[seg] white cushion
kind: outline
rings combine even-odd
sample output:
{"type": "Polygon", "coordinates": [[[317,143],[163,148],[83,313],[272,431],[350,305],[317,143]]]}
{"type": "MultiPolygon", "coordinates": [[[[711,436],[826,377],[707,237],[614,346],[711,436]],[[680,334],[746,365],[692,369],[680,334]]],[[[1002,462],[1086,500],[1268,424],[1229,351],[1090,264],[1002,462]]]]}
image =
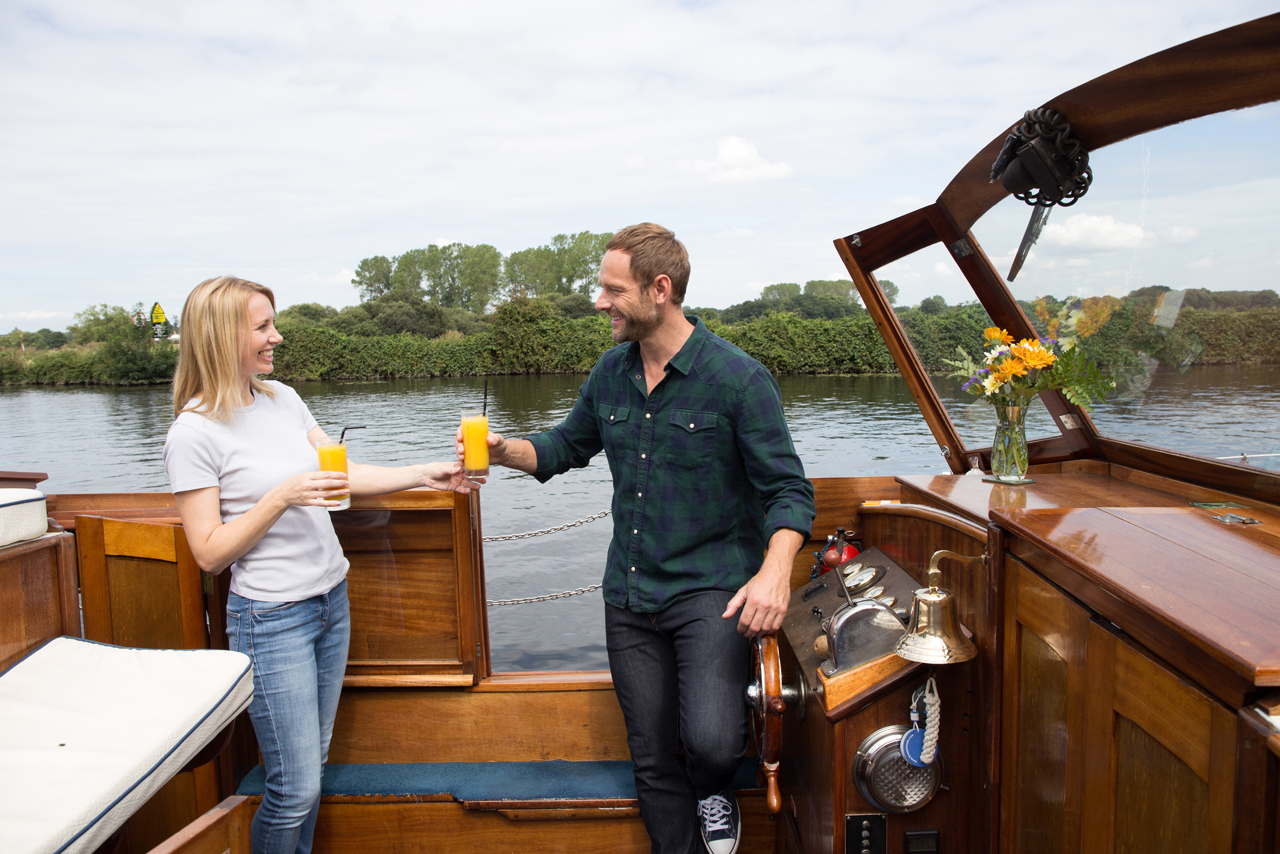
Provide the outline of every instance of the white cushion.
{"type": "Polygon", "coordinates": [[[0,488],[0,547],[14,543],[39,537],[47,531],[46,496],[40,490],[16,488],[0,488]]]}
{"type": "Polygon", "coordinates": [[[92,852],[248,705],[252,697],[252,669],[247,655],[223,650],[157,650],[124,648],[61,636],[47,642],[0,675],[0,835],[5,853],[92,852]]]}

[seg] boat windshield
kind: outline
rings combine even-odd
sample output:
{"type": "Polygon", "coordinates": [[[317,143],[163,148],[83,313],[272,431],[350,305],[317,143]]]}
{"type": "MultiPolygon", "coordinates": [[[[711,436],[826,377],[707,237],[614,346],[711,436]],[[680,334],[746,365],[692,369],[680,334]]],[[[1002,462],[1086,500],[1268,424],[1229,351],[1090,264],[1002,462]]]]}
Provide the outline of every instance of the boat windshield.
{"type": "MultiPolygon", "coordinates": [[[[1100,435],[1280,471],[1280,222],[1280,161],[1275,156],[1275,140],[1280,137],[1280,104],[1270,104],[1175,125],[1090,153],[1093,186],[1074,206],[1052,208],[1010,289],[1040,335],[1072,342],[1116,380],[1116,391],[1091,414],[1100,435]]],[[[938,244],[876,272],[897,287],[903,325],[929,371],[941,368],[928,354],[946,334],[946,325],[970,328],[985,319],[971,292],[945,248],[938,244]]],[[[971,231],[1001,276],[1007,278],[1034,209],[1010,196],[980,218],[971,231]]],[[[990,445],[994,422],[990,407],[960,390],[960,381],[934,374],[934,383],[968,447],[990,445]]],[[[1028,438],[1057,435],[1059,430],[1041,405],[1028,416],[1028,438]]],[[[981,346],[976,339],[968,351],[976,357],[981,346]]]]}

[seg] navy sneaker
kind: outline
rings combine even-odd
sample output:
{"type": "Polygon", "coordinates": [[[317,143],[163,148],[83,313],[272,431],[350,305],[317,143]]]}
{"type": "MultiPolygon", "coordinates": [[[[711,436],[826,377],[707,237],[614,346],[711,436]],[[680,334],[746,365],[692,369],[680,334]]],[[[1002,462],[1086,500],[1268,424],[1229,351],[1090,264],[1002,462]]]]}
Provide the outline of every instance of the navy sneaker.
{"type": "Polygon", "coordinates": [[[739,843],[741,830],[740,814],[736,800],[731,789],[727,789],[698,802],[698,813],[702,837],[709,854],[735,854],[739,843]]]}

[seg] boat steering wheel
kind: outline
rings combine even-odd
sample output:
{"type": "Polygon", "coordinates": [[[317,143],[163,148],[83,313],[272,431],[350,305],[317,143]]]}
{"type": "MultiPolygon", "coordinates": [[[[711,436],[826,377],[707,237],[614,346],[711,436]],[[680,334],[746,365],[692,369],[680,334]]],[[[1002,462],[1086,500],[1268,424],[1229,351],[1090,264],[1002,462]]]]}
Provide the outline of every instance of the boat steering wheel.
{"type": "Polygon", "coordinates": [[[757,784],[765,786],[769,811],[775,814],[780,812],[782,804],[778,781],[782,736],[782,716],[790,702],[794,704],[801,718],[804,712],[805,686],[803,674],[797,672],[797,685],[785,686],[782,682],[781,664],[776,635],[757,636],[752,647],[752,682],[747,686],[746,695],[753,741],[760,761],[757,771],[757,784]]]}

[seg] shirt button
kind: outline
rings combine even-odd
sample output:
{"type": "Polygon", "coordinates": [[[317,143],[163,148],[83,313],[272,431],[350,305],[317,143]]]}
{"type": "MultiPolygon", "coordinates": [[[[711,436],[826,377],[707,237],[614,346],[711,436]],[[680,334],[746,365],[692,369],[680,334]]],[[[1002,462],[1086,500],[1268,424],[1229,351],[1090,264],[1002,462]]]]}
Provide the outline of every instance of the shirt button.
{"type": "Polygon", "coordinates": [[[633,529],[633,534],[638,534],[638,529],[633,529]]]}
{"type": "Polygon", "coordinates": [[[636,379],[640,379],[642,378],[640,374],[637,374],[636,377],[636,379]]]}
{"type": "Polygon", "coordinates": [[[637,571],[636,570],[636,567],[633,566],[629,569],[633,572],[637,571]]]}
{"type": "Polygon", "coordinates": [[[615,416],[611,415],[609,420],[612,421],[614,421],[615,416]]]}
{"type": "Polygon", "coordinates": [[[647,455],[642,453],[641,456],[642,459],[646,459],[647,457],[647,455]]]}
{"type": "Polygon", "coordinates": [[[638,497],[642,497],[643,493],[642,492],[638,492],[637,495],[638,497]]]}
{"type": "Polygon", "coordinates": [[[652,418],[650,413],[646,413],[645,415],[646,419],[652,418]]]}
{"type": "Polygon", "coordinates": [[[689,426],[690,429],[694,429],[695,428],[695,424],[694,423],[690,423],[689,426]]]}

